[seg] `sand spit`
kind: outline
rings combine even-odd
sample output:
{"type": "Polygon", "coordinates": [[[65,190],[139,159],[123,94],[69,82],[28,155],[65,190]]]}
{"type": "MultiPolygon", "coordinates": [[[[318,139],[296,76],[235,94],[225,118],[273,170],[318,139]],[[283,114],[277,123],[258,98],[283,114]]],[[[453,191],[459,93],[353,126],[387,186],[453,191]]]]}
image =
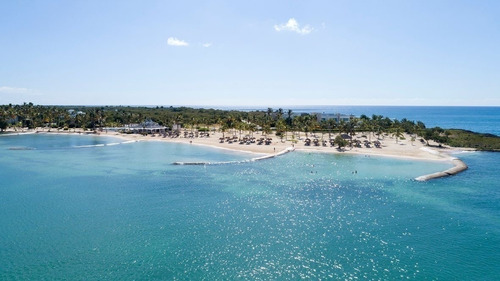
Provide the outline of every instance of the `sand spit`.
{"type": "MultiPolygon", "coordinates": [[[[181,143],[207,146],[230,150],[258,154],[260,155],[247,161],[257,161],[272,158],[278,156],[297,150],[303,150],[330,153],[382,156],[409,159],[436,161],[446,161],[455,166],[444,171],[418,177],[414,180],[421,181],[425,181],[433,179],[457,174],[467,169],[467,165],[458,158],[450,156],[450,147],[439,147],[433,143],[429,146],[422,142],[418,141],[411,141],[412,137],[406,134],[402,140],[397,140],[388,136],[380,139],[364,135],[359,134],[353,137],[358,143],[365,144],[341,149],[326,144],[329,137],[328,134],[321,134],[317,135],[311,134],[307,135],[303,132],[295,134],[293,138],[289,132],[288,138],[283,139],[275,135],[270,135],[264,136],[260,134],[253,134],[258,138],[263,137],[273,139],[267,144],[259,145],[255,143],[249,144],[247,143],[241,144],[237,142],[228,142],[220,141],[231,134],[218,132],[211,132],[209,137],[181,137],[166,137],[159,135],[151,135],[123,134],[112,131],[103,130],[95,133],[96,135],[117,137],[122,139],[126,142],[145,141],[159,141],[181,143]],[[318,139],[319,145],[304,145],[307,138],[314,139],[318,139]],[[382,144],[378,147],[368,144],[376,140],[382,144]]],[[[37,131],[37,133],[78,134],[92,134],[93,132],[77,130],[73,132],[52,130],[51,132],[43,131],[37,131]]],[[[202,162],[190,163],[176,162],[175,165],[205,165],[228,164],[235,162],[218,162],[210,163],[202,162]]],[[[236,133],[232,136],[236,139],[236,133]]]]}

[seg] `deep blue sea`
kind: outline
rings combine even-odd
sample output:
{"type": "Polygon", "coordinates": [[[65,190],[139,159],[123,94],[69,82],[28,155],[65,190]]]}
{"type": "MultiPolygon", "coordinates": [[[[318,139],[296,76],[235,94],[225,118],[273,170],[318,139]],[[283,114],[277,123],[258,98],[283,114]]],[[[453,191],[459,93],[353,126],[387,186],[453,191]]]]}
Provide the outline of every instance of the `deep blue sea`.
{"type": "MultiPolygon", "coordinates": [[[[469,169],[455,176],[426,182],[417,182],[412,178],[451,167],[445,163],[347,155],[295,152],[268,160],[217,165],[184,166],[172,165],[173,162],[221,162],[247,160],[254,155],[191,145],[155,142],[125,142],[114,138],[92,136],[31,134],[15,136],[0,136],[0,280],[361,280],[498,280],[500,273],[500,153],[471,152],[456,154],[469,165],[469,169]]],[[[486,117],[497,121],[498,115],[486,117]]],[[[481,131],[482,125],[470,129],[481,131]]]]}

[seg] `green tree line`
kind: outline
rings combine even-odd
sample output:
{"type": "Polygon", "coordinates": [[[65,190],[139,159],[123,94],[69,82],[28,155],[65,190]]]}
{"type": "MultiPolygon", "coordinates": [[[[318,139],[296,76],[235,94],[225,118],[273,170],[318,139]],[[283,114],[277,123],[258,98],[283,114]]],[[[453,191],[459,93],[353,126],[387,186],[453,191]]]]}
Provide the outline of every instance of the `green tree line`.
{"type": "Polygon", "coordinates": [[[446,143],[449,139],[450,132],[437,127],[433,128],[426,128],[425,124],[419,121],[411,121],[406,119],[398,120],[379,115],[352,117],[348,121],[332,119],[320,120],[316,115],[308,114],[296,114],[291,110],[273,109],[250,111],[243,111],[182,107],[94,106],[44,106],[31,103],[25,103],[21,105],[0,105],[0,131],[10,128],[17,130],[24,128],[32,129],[39,128],[69,130],[76,128],[99,130],[108,127],[121,127],[128,124],[137,124],[149,119],[161,125],[170,128],[177,124],[185,128],[205,129],[209,127],[214,127],[223,132],[227,132],[251,134],[258,131],[265,135],[275,131],[277,136],[287,139],[303,132],[307,135],[312,133],[333,134],[344,134],[352,136],[359,132],[370,138],[383,138],[387,136],[392,136],[398,141],[406,134],[412,135],[412,142],[417,135],[427,142],[431,140],[441,143],[446,143]]]}

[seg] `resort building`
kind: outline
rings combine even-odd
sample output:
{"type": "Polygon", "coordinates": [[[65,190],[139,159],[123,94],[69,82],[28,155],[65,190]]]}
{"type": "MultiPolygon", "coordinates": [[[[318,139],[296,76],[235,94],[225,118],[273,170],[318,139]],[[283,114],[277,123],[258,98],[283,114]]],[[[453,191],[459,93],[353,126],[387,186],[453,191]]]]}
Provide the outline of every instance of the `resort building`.
{"type": "Polygon", "coordinates": [[[136,133],[143,134],[166,133],[167,127],[159,125],[158,123],[151,120],[147,120],[139,124],[129,124],[124,126],[123,130],[126,132],[136,133]]]}
{"type": "Polygon", "coordinates": [[[341,122],[342,121],[346,122],[350,120],[356,116],[352,115],[349,115],[337,113],[333,114],[321,113],[312,112],[311,115],[315,115],[317,118],[317,122],[324,121],[331,119],[333,119],[337,122],[341,122]]]}
{"type": "Polygon", "coordinates": [[[69,109],[68,111],[68,115],[69,114],[71,118],[75,118],[78,115],[85,115],[85,113],[81,111],[76,111],[73,109],[69,109]]]}

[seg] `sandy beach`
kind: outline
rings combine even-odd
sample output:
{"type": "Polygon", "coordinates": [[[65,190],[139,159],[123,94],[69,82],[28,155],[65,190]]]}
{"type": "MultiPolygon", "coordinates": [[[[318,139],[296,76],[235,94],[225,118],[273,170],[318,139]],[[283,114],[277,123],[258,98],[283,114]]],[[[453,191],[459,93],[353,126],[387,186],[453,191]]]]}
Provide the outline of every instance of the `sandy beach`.
{"type": "MultiPolygon", "coordinates": [[[[320,140],[320,145],[316,146],[313,144],[306,146],[304,141],[306,137],[305,133],[301,133],[301,138],[294,142],[290,140],[282,140],[274,134],[266,136],[273,139],[269,145],[263,144],[259,145],[255,143],[247,144],[240,144],[237,142],[230,143],[226,142],[221,143],[219,139],[223,137],[223,134],[218,132],[211,133],[209,137],[188,138],[182,137],[173,138],[158,136],[144,136],[136,134],[124,134],[113,132],[99,132],[100,135],[119,137],[127,140],[146,141],[159,141],[183,143],[195,145],[203,145],[239,151],[251,152],[261,154],[276,154],[288,149],[314,151],[320,152],[369,155],[385,156],[401,158],[427,160],[451,160],[449,154],[451,152],[464,149],[445,147],[439,149],[435,143],[428,146],[418,141],[411,142],[411,136],[405,135],[405,140],[399,140],[396,142],[395,138],[387,137],[380,139],[381,147],[377,149],[375,146],[367,147],[363,145],[360,147],[346,147],[339,151],[338,146],[332,147],[330,145],[324,146],[321,143],[321,134],[315,136],[320,140]]],[[[362,142],[367,139],[359,134],[353,138],[358,139],[362,142]]],[[[257,139],[265,136],[258,134],[253,134],[257,139]]],[[[328,139],[328,133],[323,136],[324,141],[328,139]]],[[[369,139],[373,142],[377,139],[373,136],[369,139]]],[[[314,138],[309,134],[309,138],[314,138]]],[[[229,136],[226,132],[225,137],[229,136]]]]}
{"type": "MultiPolygon", "coordinates": [[[[64,131],[36,129],[38,130],[19,130],[17,131],[9,130],[5,133],[35,133],[66,134],[96,134],[96,135],[117,137],[125,140],[142,141],[157,141],[183,143],[195,145],[203,145],[225,149],[263,154],[277,154],[290,148],[298,151],[302,150],[333,153],[354,154],[384,156],[401,158],[427,160],[451,160],[455,158],[449,155],[455,151],[472,150],[465,148],[457,148],[445,146],[439,147],[437,143],[430,142],[430,147],[418,140],[411,142],[411,136],[405,134],[403,139],[397,140],[393,137],[388,136],[378,139],[382,145],[378,149],[373,145],[367,147],[362,143],[366,140],[373,142],[377,140],[376,136],[369,136],[365,133],[359,133],[353,137],[353,140],[358,140],[362,142],[361,147],[351,147],[347,146],[340,150],[336,144],[334,148],[329,144],[322,146],[321,141],[330,139],[328,134],[310,134],[300,133],[300,138],[291,141],[291,133],[288,134],[288,140],[281,140],[279,136],[272,134],[265,136],[258,133],[254,133],[254,138],[272,138],[272,142],[268,145],[264,144],[258,145],[257,143],[245,144],[240,144],[236,142],[229,143],[225,141],[219,142],[222,137],[234,136],[232,134],[217,132],[211,132],[209,137],[184,137],[181,132],[181,136],[174,138],[155,135],[126,134],[105,130],[96,132],[79,130],[64,131]],[[314,139],[316,137],[321,143],[317,146],[313,144],[306,146],[305,141],[306,138],[314,139]]],[[[339,134],[332,134],[333,138],[339,134]]]]}
{"type": "MultiPolygon", "coordinates": [[[[373,145],[368,147],[362,144],[366,141],[373,142],[377,140],[376,136],[371,136],[359,133],[353,137],[353,140],[358,140],[362,143],[360,147],[353,146],[353,147],[348,146],[339,151],[337,144],[334,148],[328,143],[324,146],[321,141],[330,139],[328,134],[309,134],[301,133],[292,141],[290,132],[287,140],[282,139],[274,134],[265,136],[258,133],[254,133],[254,138],[273,138],[269,144],[260,144],[255,143],[247,144],[241,144],[237,141],[230,143],[226,141],[222,142],[219,140],[224,137],[235,136],[239,137],[239,134],[234,135],[229,133],[211,132],[209,137],[185,137],[182,132],[179,137],[172,138],[168,136],[164,137],[158,134],[154,135],[124,134],[112,131],[103,130],[96,133],[97,135],[117,137],[127,141],[154,141],[183,143],[193,145],[202,145],[238,151],[251,152],[263,156],[272,157],[291,150],[304,151],[311,151],[329,153],[368,155],[400,158],[431,161],[447,161],[455,166],[450,169],[450,173],[443,171],[432,176],[427,175],[416,178],[424,181],[433,178],[441,177],[455,174],[467,169],[467,165],[450,154],[456,151],[471,150],[466,148],[439,147],[436,143],[430,143],[429,147],[418,138],[412,142],[410,135],[404,135],[404,139],[397,140],[393,137],[387,136],[378,139],[381,144],[378,148],[373,145]],[[304,143],[306,138],[312,139],[316,138],[320,141],[318,147],[312,143],[308,146],[304,143]]],[[[67,131],[47,130],[37,129],[39,130],[9,131],[7,133],[34,133],[87,134],[94,134],[94,132],[78,130],[67,131]]]]}

